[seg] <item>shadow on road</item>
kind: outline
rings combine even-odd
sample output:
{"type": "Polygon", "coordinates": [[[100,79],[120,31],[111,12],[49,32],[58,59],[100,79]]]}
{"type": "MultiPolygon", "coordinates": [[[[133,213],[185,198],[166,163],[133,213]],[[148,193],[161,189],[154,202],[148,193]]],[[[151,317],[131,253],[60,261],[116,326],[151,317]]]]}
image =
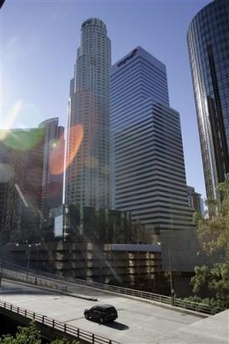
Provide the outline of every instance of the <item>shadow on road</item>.
{"type": "MultiPolygon", "coordinates": [[[[50,295],[52,292],[43,290],[37,288],[36,290],[26,289],[23,292],[22,289],[19,287],[14,287],[9,289],[9,288],[2,286],[0,288],[0,292],[1,294],[10,295],[21,295],[25,294],[30,295],[43,295],[45,294],[50,295]]],[[[54,292],[53,292],[55,294],[58,294],[54,292]]]]}
{"type": "Polygon", "coordinates": [[[98,321],[99,320],[93,319],[89,319],[87,320],[95,323],[97,323],[101,326],[104,326],[119,330],[126,330],[130,328],[126,325],[116,321],[112,322],[108,322],[100,324],[98,321]]]}
{"type": "Polygon", "coordinates": [[[115,322],[110,323],[106,323],[102,324],[104,325],[117,330],[123,330],[121,331],[126,330],[130,328],[126,325],[122,323],[115,321],[115,322]]]}

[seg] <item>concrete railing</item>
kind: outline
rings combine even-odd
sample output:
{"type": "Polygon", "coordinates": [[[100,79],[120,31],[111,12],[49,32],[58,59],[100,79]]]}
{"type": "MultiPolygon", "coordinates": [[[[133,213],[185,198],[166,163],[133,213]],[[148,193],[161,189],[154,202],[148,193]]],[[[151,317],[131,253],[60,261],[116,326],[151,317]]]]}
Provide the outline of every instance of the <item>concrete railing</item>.
{"type": "Polygon", "coordinates": [[[59,321],[53,319],[48,317],[28,310],[6,302],[0,301],[0,308],[4,308],[4,309],[14,313],[22,316],[28,319],[34,320],[36,322],[49,327],[50,328],[54,329],[63,333],[63,337],[65,333],[66,334],[76,339],[86,342],[94,344],[120,344],[119,342],[111,340],[101,336],[93,334],[87,331],[80,329],[59,321]]]}
{"type": "Polygon", "coordinates": [[[202,303],[194,302],[186,300],[154,293],[111,285],[88,281],[73,278],[64,276],[60,276],[55,274],[45,273],[39,274],[33,271],[18,271],[7,269],[3,269],[2,274],[4,277],[50,288],[55,289],[61,292],[67,292],[71,293],[74,292],[74,287],[83,286],[91,288],[98,289],[108,292],[117,293],[125,296],[138,298],[143,300],[154,301],[163,304],[181,308],[188,310],[199,312],[205,314],[211,315],[215,313],[209,305],[202,303]]]}

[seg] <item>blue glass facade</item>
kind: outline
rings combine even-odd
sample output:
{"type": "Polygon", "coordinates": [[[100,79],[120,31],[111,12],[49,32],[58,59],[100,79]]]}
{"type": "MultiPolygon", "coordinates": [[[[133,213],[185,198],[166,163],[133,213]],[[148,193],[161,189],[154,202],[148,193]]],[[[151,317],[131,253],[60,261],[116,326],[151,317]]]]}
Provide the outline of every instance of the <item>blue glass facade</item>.
{"type": "Polygon", "coordinates": [[[229,169],[228,147],[229,147],[229,0],[215,0],[198,12],[191,22],[188,31],[187,37],[194,90],[201,147],[207,197],[216,197],[215,189],[218,183],[224,181],[225,176],[229,169]]]}
{"type": "Polygon", "coordinates": [[[112,179],[113,205],[118,210],[131,211],[133,221],[137,220],[155,230],[186,229],[191,223],[191,218],[188,203],[180,123],[179,113],[169,107],[169,102],[166,69],[164,65],[139,46],[111,67],[111,107],[112,167],[113,175],[112,179]]]}

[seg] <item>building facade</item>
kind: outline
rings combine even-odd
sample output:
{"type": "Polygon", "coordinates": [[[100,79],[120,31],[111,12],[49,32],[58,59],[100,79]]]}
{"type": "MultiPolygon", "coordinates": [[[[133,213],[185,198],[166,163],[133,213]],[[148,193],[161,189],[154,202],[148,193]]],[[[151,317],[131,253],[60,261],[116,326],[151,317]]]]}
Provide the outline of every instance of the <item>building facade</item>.
{"type": "Polygon", "coordinates": [[[73,242],[91,242],[100,245],[104,243],[129,243],[131,240],[131,214],[127,212],[123,212],[105,208],[97,208],[78,205],[70,205],[64,204],[59,207],[52,210],[52,214],[55,237],[58,240],[73,242]]]}
{"type": "Polygon", "coordinates": [[[37,128],[35,129],[15,129],[7,130],[2,132],[2,139],[0,143],[0,153],[4,163],[4,168],[8,174],[6,179],[1,186],[1,190],[4,190],[2,202],[3,206],[1,217],[1,234],[4,234],[4,239],[6,242],[13,241],[24,241],[28,239],[35,240],[40,234],[40,215],[41,187],[43,164],[44,130],[37,128]]]}
{"type": "Polygon", "coordinates": [[[109,208],[110,204],[110,128],[109,99],[110,95],[109,90],[109,75],[111,63],[111,42],[107,35],[106,25],[99,19],[95,18],[90,18],[83,23],[81,27],[81,43],[78,49],[74,77],[71,81],[70,86],[69,113],[68,121],[66,165],[67,169],[66,174],[66,183],[65,202],[68,204],[81,204],[85,206],[90,206],[98,208],[109,208]]]}
{"type": "Polygon", "coordinates": [[[224,181],[226,173],[229,173],[229,153],[228,149],[229,145],[229,87],[228,83],[229,77],[229,4],[228,0],[215,0],[198,12],[191,22],[188,29],[187,38],[195,98],[200,139],[205,180],[206,192],[208,198],[216,197],[216,188],[217,184],[224,181]]]}
{"type": "Polygon", "coordinates": [[[149,227],[155,232],[171,229],[177,230],[185,229],[192,224],[191,210],[188,206],[185,171],[179,113],[169,106],[169,101],[166,70],[166,66],[139,46],[111,67],[111,118],[112,156],[112,186],[114,197],[113,204],[116,209],[131,212],[133,221],[137,221],[149,227]]]}
{"type": "MultiPolygon", "coordinates": [[[[88,281],[139,289],[157,293],[162,292],[162,287],[161,283],[163,280],[163,287],[166,283],[162,269],[161,250],[158,245],[138,245],[114,244],[96,245],[92,243],[71,243],[57,242],[55,243],[45,243],[38,246],[32,245],[30,251],[30,268],[33,269],[51,272],[60,275],[88,281]]],[[[28,249],[27,245],[8,245],[8,255],[19,261],[27,267],[27,261],[28,249]]]]}
{"type": "Polygon", "coordinates": [[[15,174],[15,169],[19,171],[22,166],[15,153],[6,146],[8,145],[3,142],[6,140],[6,131],[1,131],[0,150],[1,163],[0,186],[0,243],[5,243],[9,240],[11,230],[17,226],[17,219],[15,215],[18,211],[18,207],[17,200],[18,195],[17,191],[15,187],[16,181],[14,180],[15,174]],[[11,151],[11,154],[8,153],[11,151]]]}
{"type": "Polygon", "coordinates": [[[188,199],[188,203],[191,208],[196,212],[197,212],[202,215],[204,215],[204,205],[203,200],[200,194],[196,192],[194,187],[188,186],[187,185],[188,199]]]}
{"type": "Polygon", "coordinates": [[[46,222],[49,216],[50,209],[55,208],[61,205],[63,200],[63,184],[64,162],[64,127],[59,125],[59,118],[51,118],[40,123],[39,127],[44,129],[44,141],[43,160],[42,183],[41,206],[41,212],[43,221],[46,222]]]}
{"type": "Polygon", "coordinates": [[[40,124],[39,128],[21,129],[14,129],[1,131],[0,150],[1,163],[0,192],[1,198],[0,202],[1,206],[0,215],[0,237],[3,237],[4,242],[15,241],[13,242],[39,241],[43,235],[42,233],[50,209],[54,206],[59,206],[62,202],[63,179],[64,163],[64,147],[60,137],[63,132],[63,128],[58,126],[58,119],[54,118],[46,121],[40,124]]]}

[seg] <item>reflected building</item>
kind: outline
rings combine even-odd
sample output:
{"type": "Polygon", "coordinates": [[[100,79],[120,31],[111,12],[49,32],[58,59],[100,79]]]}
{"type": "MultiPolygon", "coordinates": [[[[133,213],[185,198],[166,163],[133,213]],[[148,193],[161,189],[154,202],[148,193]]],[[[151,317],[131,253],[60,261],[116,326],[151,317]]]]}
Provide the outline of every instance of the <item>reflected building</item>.
{"type": "Polygon", "coordinates": [[[0,213],[0,242],[6,242],[10,241],[19,242],[28,240],[36,241],[41,239],[42,232],[45,221],[48,217],[49,210],[53,205],[58,206],[62,203],[64,151],[63,143],[60,144],[61,133],[63,133],[63,128],[58,126],[58,119],[51,119],[42,123],[39,128],[2,130],[0,133],[0,155],[1,159],[0,170],[0,194],[1,198],[0,202],[1,206],[0,213]],[[58,169],[53,171],[52,161],[56,166],[56,159],[58,162],[58,169]]]}
{"type": "Polygon", "coordinates": [[[216,188],[217,184],[225,180],[225,176],[229,171],[229,153],[228,149],[229,145],[229,52],[229,4],[228,0],[215,0],[198,12],[191,22],[188,29],[187,38],[194,91],[197,112],[197,116],[205,180],[206,192],[208,198],[216,197],[216,188]]]}
{"type": "Polygon", "coordinates": [[[188,199],[188,203],[191,208],[196,212],[197,212],[203,216],[204,216],[204,203],[202,198],[200,194],[196,192],[194,187],[188,186],[187,187],[188,199]]]}
{"type": "Polygon", "coordinates": [[[30,237],[34,239],[39,236],[40,214],[41,184],[42,177],[43,161],[44,134],[43,129],[18,129],[4,130],[1,132],[0,151],[1,156],[4,160],[4,164],[1,166],[1,170],[7,171],[7,178],[1,182],[1,189],[5,190],[2,201],[3,205],[1,212],[1,238],[4,242],[13,241],[18,242],[21,240],[26,240],[30,237]]]}
{"type": "Polygon", "coordinates": [[[44,129],[44,139],[43,160],[42,181],[41,206],[41,211],[42,219],[46,222],[49,216],[50,209],[58,207],[62,204],[63,196],[63,183],[64,161],[64,127],[59,125],[59,118],[52,118],[42,122],[38,127],[44,129]]]}
{"type": "Polygon", "coordinates": [[[100,208],[109,208],[110,204],[110,154],[109,91],[109,75],[111,63],[111,42],[107,35],[107,30],[105,25],[102,20],[95,18],[91,18],[82,23],[81,29],[81,44],[77,51],[77,57],[75,65],[74,77],[70,83],[70,90],[67,141],[65,203],[100,208]]]}
{"type": "Polygon", "coordinates": [[[22,166],[15,155],[16,154],[9,154],[9,150],[3,142],[5,140],[5,136],[6,131],[1,131],[0,150],[1,163],[0,164],[0,230],[1,228],[0,235],[0,243],[5,243],[8,241],[11,229],[17,226],[17,220],[15,216],[12,215],[17,211],[17,195],[18,197],[17,191],[11,181],[14,176],[14,169],[11,167],[17,165],[19,169],[23,167],[22,166]],[[12,210],[13,209],[16,211],[12,212],[12,210]]]}
{"type": "Polygon", "coordinates": [[[164,230],[180,230],[190,228],[192,224],[192,212],[188,205],[185,170],[179,113],[169,106],[169,100],[166,69],[165,65],[142,48],[137,47],[112,66],[111,71],[111,125],[112,155],[112,170],[113,206],[119,210],[131,212],[133,221],[139,222],[157,233],[164,230]]]}

